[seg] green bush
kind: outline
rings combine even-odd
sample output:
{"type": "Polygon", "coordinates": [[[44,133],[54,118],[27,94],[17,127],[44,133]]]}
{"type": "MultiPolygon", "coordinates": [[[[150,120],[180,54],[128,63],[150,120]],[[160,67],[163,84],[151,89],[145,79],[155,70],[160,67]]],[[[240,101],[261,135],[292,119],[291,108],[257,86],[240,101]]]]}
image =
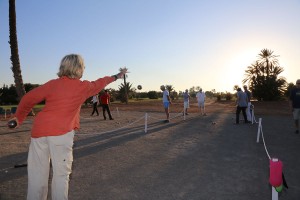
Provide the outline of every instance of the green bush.
{"type": "Polygon", "coordinates": [[[158,95],[156,91],[149,91],[148,94],[148,98],[151,99],[158,99],[158,95]]]}

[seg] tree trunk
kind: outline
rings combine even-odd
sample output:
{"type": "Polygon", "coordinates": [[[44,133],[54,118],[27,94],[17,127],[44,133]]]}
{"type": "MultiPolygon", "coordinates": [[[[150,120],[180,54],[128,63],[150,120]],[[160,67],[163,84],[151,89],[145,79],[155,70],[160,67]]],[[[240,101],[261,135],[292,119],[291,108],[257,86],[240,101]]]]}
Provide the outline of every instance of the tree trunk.
{"type": "Polygon", "coordinates": [[[124,74],[124,84],[125,88],[124,86],[125,94],[125,101],[127,105],[128,103],[128,93],[126,81],[126,74],[124,74]]]}
{"type": "Polygon", "coordinates": [[[11,68],[13,72],[14,80],[18,97],[18,101],[23,97],[25,93],[25,89],[22,78],[20,63],[18,49],[17,35],[16,24],[16,17],[15,4],[15,0],[9,0],[9,21],[10,35],[10,39],[11,57],[12,66],[11,68]]]}
{"type": "MultiPolygon", "coordinates": [[[[15,0],[9,0],[9,29],[10,37],[9,35],[10,41],[9,41],[11,52],[11,56],[10,58],[12,63],[12,67],[11,68],[13,73],[15,85],[16,85],[16,90],[18,97],[17,96],[18,103],[26,93],[25,88],[23,82],[19,57],[18,48],[17,34],[16,25],[16,17],[15,0]]],[[[34,111],[31,111],[30,115],[34,115],[34,111]]]]}

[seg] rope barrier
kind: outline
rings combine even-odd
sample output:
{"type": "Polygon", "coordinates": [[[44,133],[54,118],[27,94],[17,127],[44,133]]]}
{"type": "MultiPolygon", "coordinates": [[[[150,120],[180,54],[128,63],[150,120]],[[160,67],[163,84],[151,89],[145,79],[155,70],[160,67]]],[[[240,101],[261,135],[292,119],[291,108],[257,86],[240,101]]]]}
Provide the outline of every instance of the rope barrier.
{"type": "MultiPolygon", "coordinates": [[[[126,125],[122,127],[116,129],[103,132],[97,133],[75,133],[75,136],[87,136],[103,134],[117,131],[128,127],[142,120],[143,119],[145,119],[145,127],[144,132],[147,133],[148,125],[148,119],[152,118],[160,121],[164,120],[165,119],[161,119],[154,117],[153,117],[147,113],[145,113],[145,115],[134,121],[133,122],[126,125]]],[[[0,142],[0,144],[30,144],[27,142],[9,142],[3,143],[5,142],[0,142]]],[[[173,119],[176,118],[180,116],[182,116],[182,112],[175,114],[175,116],[169,119],[173,119]]],[[[9,168],[0,169],[0,172],[4,171],[7,172],[7,170],[15,168],[13,167],[7,167],[9,168]]],[[[74,148],[74,150],[82,149],[83,148],[87,146],[85,145],[86,146],[74,148]]],[[[120,116],[118,108],[117,107],[117,112],[118,116],[120,116]]],[[[85,118],[81,117],[81,118],[86,119],[95,119],[93,118],[85,118]]]]}
{"type": "MultiPolygon", "coordinates": [[[[153,119],[161,121],[166,120],[164,118],[160,118],[154,117],[151,115],[148,116],[148,117],[153,119]]],[[[175,113],[175,116],[170,118],[170,119],[174,119],[178,117],[178,116],[182,116],[182,112],[178,113],[175,113]]],[[[171,113],[170,114],[171,116],[171,113]]]]}
{"type": "Polygon", "coordinates": [[[154,117],[152,115],[148,115],[148,118],[150,118],[161,121],[165,119],[154,117]]]}
{"type": "Polygon", "coordinates": [[[258,123],[255,118],[254,111],[254,106],[252,103],[250,107],[251,109],[251,121],[253,125],[255,123],[253,122],[258,123]]]}
{"type": "Polygon", "coordinates": [[[178,113],[178,114],[171,118],[169,119],[173,119],[179,117],[177,116],[182,116],[182,113],[184,113],[184,110],[181,111],[183,112],[178,113]]]}
{"type": "MultiPolygon", "coordinates": [[[[262,118],[259,118],[259,123],[257,135],[257,143],[259,143],[260,133],[262,138],[265,151],[269,160],[272,160],[274,162],[278,162],[278,159],[276,158],[271,158],[271,157],[268,151],[264,137],[262,126],[262,118]]],[[[272,200],[278,200],[278,192],[276,190],[274,186],[272,186],[272,200]]]]}
{"type": "Polygon", "coordinates": [[[263,132],[262,128],[262,124],[261,121],[262,123],[262,118],[259,118],[258,134],[257,137],[257,144],[259,141],[259,137],[260,133],[261,133],[264,146],[265,150],[266,153],[270,161],[271,158],[267,149],[265,141],[263,132]]]}

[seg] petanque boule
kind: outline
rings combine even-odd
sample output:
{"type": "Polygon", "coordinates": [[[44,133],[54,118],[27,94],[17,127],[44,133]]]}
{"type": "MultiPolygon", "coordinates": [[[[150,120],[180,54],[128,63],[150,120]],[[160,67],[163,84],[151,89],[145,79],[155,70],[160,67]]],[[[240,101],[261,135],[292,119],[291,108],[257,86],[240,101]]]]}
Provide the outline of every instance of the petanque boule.
{"type": "Polygon", "coordinates": [[[9,122],[8,120],[7,126],[12,129],[13,127],[14,129],[17,125],[17,121],[15,120],[10,120],[9,122]]]}

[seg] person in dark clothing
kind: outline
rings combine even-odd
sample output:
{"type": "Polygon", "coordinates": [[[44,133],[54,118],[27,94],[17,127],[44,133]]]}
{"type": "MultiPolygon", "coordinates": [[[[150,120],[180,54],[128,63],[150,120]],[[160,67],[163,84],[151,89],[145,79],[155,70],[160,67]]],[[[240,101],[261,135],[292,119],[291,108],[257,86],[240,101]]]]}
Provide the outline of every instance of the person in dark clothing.
{"type": "Polygon", "coordinates": [[[241,111],[242,111],[245,123],[249,123],[249,121],[247,119],[246,110],[248,102],[248,98],[246,93],[241,90],[241,88],[238,88],[237,91],[237,101],[236,118],[236,124],[239,124],[239,116],[241,111]]]}
{"type": "Polygon", "coordinates": [[[96,112],[97,116],[99,116],[98,110],[97,107],[99,102],[98,95],[97,93],[96,95],[94,95],[91,101],[93,104],[93,110],[91,115],[92,117],[95,112],[96,112]]]}
{"type": "Polygon", "coordinates": [[[294,121],[296,130],[295,133],[298,134],[299,134],[299,128],[300,110],[300,80],[299,78],[296,82],[296,88],[295,88],[291,91],[290,98],[290,104],[293,114],[294,121]]]}
{"type": "Polygon", "coordinates": [[[107,111],[108,115],[110,120],[114,120],[113,119],[111,115],[109,106],[110,100],[110,96],[108,92],[108,90],[106,90],[103,92],[105,93],[100,96],[101,102],[103,113],[104,120],[106,120],[106,116],[105,112],[107,111]]]}

